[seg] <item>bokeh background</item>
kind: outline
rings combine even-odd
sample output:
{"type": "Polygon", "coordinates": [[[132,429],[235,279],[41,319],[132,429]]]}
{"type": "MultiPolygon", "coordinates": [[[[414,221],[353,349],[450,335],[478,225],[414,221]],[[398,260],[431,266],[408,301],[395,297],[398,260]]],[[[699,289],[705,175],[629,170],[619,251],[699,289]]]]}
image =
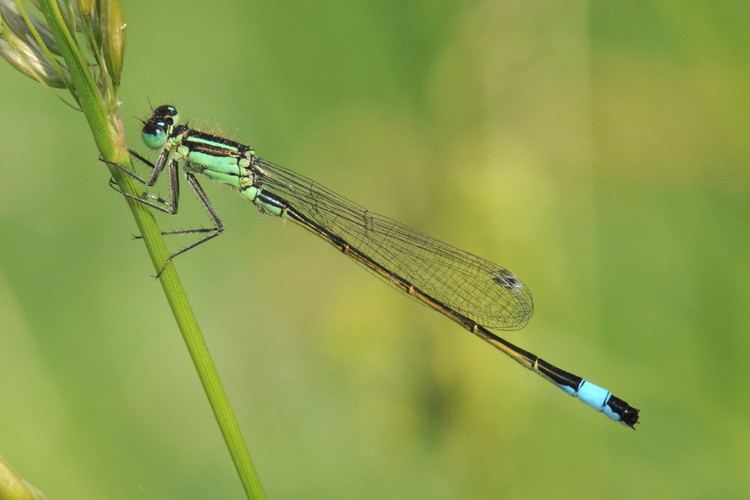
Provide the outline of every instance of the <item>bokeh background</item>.
{"type": "MultiPolygon", "coordinates": [[[[507,337],[559,365],[611,389],[642,410],[642,423],[634,433],[579,404],[445,319],[396,293],[301,229],[258,214],[248,203],[218,186],[208,188],[229,229],[221,238],[179,259],[178,266],[238,415],[265,487],[272,498],[380,499],[591,498],[747,498],[750,494],[749,367],[750,283],[749,165],[750,11],[743,2],[549,2],[424,0],[402,1],[185,1],[125,5],[130,34],[121,96],[132,145],[139,147],[137,117],[147,117],[150,103],[173,102],[193,124],[221,132],[365,205],[513,269],[535,293],[536,313],[528,327],[507,337]]],[[[142,244],[129,238],[136,228],[126,206],[110,189],[83,117],[4,64],[0,68],[0,454],[52,499],[170,499],[242,498],[238,480],[142,244]]],[[[195,226],[206,217],[191,199],[177,220],[163,220],[164,228],[195,226]]]]}

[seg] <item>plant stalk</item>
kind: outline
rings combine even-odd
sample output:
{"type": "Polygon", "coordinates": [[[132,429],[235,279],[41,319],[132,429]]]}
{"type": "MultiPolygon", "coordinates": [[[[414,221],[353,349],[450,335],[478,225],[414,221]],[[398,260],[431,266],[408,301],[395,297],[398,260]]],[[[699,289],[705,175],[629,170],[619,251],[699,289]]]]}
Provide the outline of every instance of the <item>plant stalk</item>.
{"type": "MultiPolygon", "coordinates": [[[[236,418],[193,311],[175,268],[174,264],[170,262],[159,276],[159,280],[188,350],[245,491],[248,499],[262,499],[266,497],[252,460],[244,441],[236,418]]],[[[65,22],[56,0],[41,0],[41,9],[57,42],[70,73],[81,108],[88,122],[101,157],[108,161],[124,165],[128,165],[129,155],[118,116],[112,116],[103,104],[104,99],[96,85],[87,64],[65,22]]],[[[160,229],[151,211],[142,204],[125,198],[139,229],[155,269],[159,272],[167,261],[169,253],[160,229]]],[[[110,168],[111,173],[122,191],[138,196],[141,190],[135,181],[115,168],[110,168]]]]}

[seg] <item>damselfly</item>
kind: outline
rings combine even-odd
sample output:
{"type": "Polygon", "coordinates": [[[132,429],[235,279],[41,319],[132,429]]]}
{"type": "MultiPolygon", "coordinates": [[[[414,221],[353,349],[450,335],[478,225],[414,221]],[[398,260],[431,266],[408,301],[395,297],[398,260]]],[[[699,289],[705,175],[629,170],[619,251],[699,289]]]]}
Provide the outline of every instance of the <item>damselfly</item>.
{"type": "Polygon", "coordinates": [[[212,220],[212,227],[165,232],[164,234],[200,233],[199,239],[170,256],[169,260],[219,235],[225,227],[200,184],[197,175],[230,186],[252,202],[262,213],[290,220],[318,236],[389,284],[423,304],[437,311],[583,402],[613,419],[633,428],[638,421],[639,411],[607,390],[559,368],[501,338],[488,329],[512,330],[524,327],[533,312],[532,297],[527,287],[507,269],[418,232],[389,218],[373,213],[303,176],[262,158],[251,147],[179,124],[176,107],[163,105],[153,110],[152,116],[143,124],[142,137],[147,147],[160,151],[155,164],[134,152],[134,156],[154,169],[146,179],[126,167],[112,164],[149,188],[153,186],[165,168],[168,174],[171,196],[165,199],[147,193],[142,197],[124,195],[168,214],[177,214],[179,197],[179,169],[212,220]]]}

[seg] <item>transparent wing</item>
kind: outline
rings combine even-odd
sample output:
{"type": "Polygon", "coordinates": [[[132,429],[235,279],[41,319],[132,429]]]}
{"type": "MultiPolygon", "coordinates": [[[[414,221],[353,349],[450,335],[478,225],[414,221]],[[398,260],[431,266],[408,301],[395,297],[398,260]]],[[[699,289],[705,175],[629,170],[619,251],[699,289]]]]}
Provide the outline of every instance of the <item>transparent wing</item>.
{"type": "Polygon", "coordinates": [[[284,199],[298,211],[343,239],[350,245],[444,304],[485,327],[509,330],[524,327],[533,312],[533,302],[529,289],[508,270],[484,259],[421,233],[389,218],[371,212],[301,175],[259,158],[255,165],[256,185],[284,199]]]}

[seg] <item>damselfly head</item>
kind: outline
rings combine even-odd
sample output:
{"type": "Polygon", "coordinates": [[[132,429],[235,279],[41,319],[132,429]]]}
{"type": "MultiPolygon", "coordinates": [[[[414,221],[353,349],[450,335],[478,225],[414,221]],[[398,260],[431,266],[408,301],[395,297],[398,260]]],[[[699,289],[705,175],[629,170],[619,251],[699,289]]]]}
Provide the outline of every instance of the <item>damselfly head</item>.
{"type": "Polygon", "coordinates": [[[152,115],[142,128],[142,138],[147,147],[154,149],[159,149],[163,147],[171,130],[178,118],[178,111],[173,105],[161,105],[153,110],[152,115]]]}

